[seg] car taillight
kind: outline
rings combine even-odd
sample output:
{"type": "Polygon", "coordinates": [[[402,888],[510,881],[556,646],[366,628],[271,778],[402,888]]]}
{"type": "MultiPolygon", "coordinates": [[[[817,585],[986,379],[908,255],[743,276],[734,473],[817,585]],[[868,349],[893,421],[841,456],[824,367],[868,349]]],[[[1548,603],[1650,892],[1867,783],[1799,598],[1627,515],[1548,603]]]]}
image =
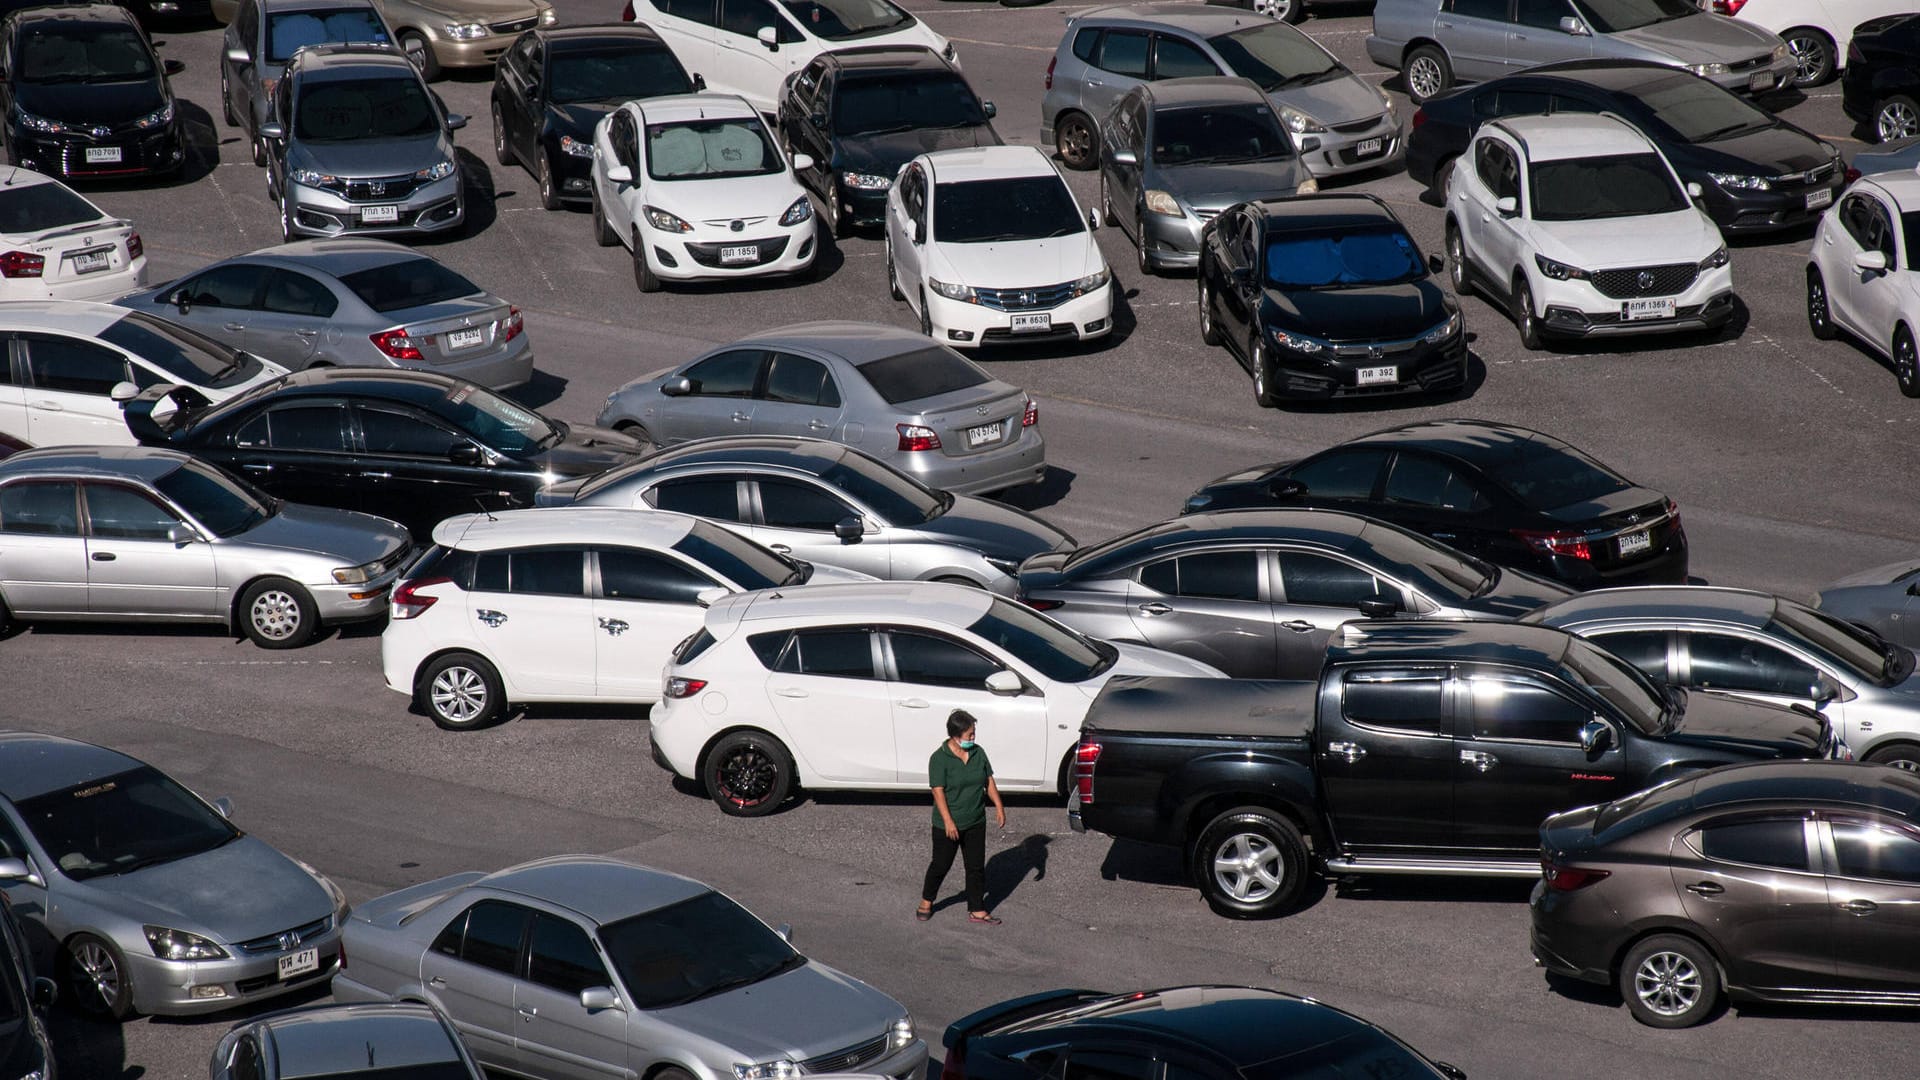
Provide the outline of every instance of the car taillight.
{"type": "Polygon", "coordinates": [[[1053,83],[1054,74],[1057,63],[1057,56],[1050,58],[1045,75],[1043,89],[1047,90],[1051,90],[1053,83]]]}
{"type": "Polygon", "coordinates": [[[1680,513],[1675,499],[1667,498],[1665,502],[1665,510],[1669,517],[1670,531],[1677,533],[1681,531],[1680,513]]]}
{"type": "Polygon", "coordinates": [[[1727,16],[1734,16],[1744,7],[1747,0],[1713,0],[1712,9],[1715,13],[1727,16]]]}
{"type": "Polygon", "coordinates": [[[666,681],[665,690],[665,696],[672,699],[685,699],[698,693],[708,685],[707,680],[693,679],[682,677],[671,677],[666,681]]]}
{"type": "Polygon", "coordinates": [[[1849,66],[1858,63],[1864,62],[1864,53],[1857,38],[1849,42],[1847,53],[1847,61],[1849,66]]]}
{"type": "Polygon", "coordinates": [[[1027,597],[1022,597],[1022,602],[1027,606],[1036,611],[1050,611],[1059,609],[1065,606],[1065,601],[1054,599],[1039,599],[1027,597]]]}
{"type": "Polygon", "coordinates": [[[964,1040],[959,1040],[949,1048],[944,1060],[941,1075],[941,1080],[964,1080],[965,1076],[964,1065],[965,1053],[964,1049],[965,1045],[964,1040]]]}
{"type": "Polygon", "coordinates": [[[1022,427],[1032,427],[1038,423],[1038,406],[1036,401],[1030,398],[1026,402],[1022,418],[1022,427]]]}
{"type": "Polygon", "coordinates": [[[623,7],[620,17],[622,21],[631,22],[636,20],[636,14],[634,4],[631,0],[629,0],[623,7]]]}
{"type": "Polygon", "coordinates": [[[45,261],[43,256],[27,252],[15,250],[0,254],[0,277],[11,278],[37,278],[43,275],[45,261]]]}
{"type": "Polygon", "coordinates": [[[941,449],[941,442],[937,433],[929,427],[901,423],[896,425],[898,436],[897,450],[902,451],[924,451],[941,449]]]}
{"type": "Polygon", "coordinates": [[[131,232],[127,241],[127,252],[130,261],[141,257],[145,251],[140,235],[136,232],[131,232]]]}
{"type": "Polygon", "coordinates": [[[1565,866],[1543,859],[1542,864],[1543,877],[1549,889],[1556,891],[1571,892],[1596,883],[1610,876],[1610,871],[1565,866]]]}
{"type": "Polygon", "coordinates": [[[1844,176],[1844,182],[1850,184],[1859,179],[1863,173],[1858,169],[1850,166],[1845,169],[1844,176]]]}
{"type": "Polygon", "coordinates": [[[1093,803],[1094,787],[1094,773],[1097,762],[1102,750],[1102,745],[1096,742],[1082,741],[1077,747],[1075,753],[1074,776],[1080,803],[1085,806],[1093,803]]]}
{"type": "Polygon", "coordinates": [[[1423,107],[1416,109],[1410,120],[1410,129],[1417,129],[1423,125],[1428,119],[1423,107]]]}
{"type": "Polygon", "coordinates": [[[437,597],[420,594],[418,590],[442,584],[451,584],[451,578],[440,576],[407,581],[400,584],[391,596],[389,616],[390,620],[408,620],[421,615],[437,601],[437,597]]]}
{"type": "Polygon", "coordinates": [[[1538,552],[1590,561],[1593,556],[1592,549],[1583,531],[1546,531],[1512,530],[1512,534],[1538,552]]]}
{"type": "Polygon", "coordinates": [[[501,338],[503,342],[509,342],[520,336],[524,329],[523,317],[517,307],[510,306],[509,315],[502,323],[501,338]]]}
{"type": "Polygon", "coordinates": [[[420,349],[414,339],[408,336],[404,328],[395,328],[370,335],[370,339],[377,349],[387,356],[397,360],[419,360],[423,359],[420,349]]]}

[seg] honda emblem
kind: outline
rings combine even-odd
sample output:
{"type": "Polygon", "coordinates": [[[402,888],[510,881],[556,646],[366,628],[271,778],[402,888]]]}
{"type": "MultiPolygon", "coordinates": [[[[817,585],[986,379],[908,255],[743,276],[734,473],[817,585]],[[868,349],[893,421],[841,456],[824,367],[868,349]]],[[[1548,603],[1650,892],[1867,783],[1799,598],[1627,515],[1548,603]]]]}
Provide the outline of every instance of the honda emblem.
{"type": "Polygon", "coordinates": [[[278,935],[277,941],[281,951],[287,951],[295,949],[301,945],[303,940],[300,934],[295,931],[289,931],[278,935]]]}
{"type": "Polygon", "coordinates": [[[371,195],[378,196],[382,196],[386,194],[387,186],[384,181],[373,181],[369,183],[369,191],[371,195]]]}

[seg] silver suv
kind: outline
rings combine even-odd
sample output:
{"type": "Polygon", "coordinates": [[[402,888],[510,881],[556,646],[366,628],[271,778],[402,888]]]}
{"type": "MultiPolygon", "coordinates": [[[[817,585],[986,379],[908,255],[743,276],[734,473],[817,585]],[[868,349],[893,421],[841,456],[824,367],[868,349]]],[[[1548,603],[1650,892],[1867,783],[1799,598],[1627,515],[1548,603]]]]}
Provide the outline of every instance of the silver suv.
{"type": "Polygon", "coordinates": [[[328,44],[296,51],[273,95],[271,116],[258,130],[268,158],[268,196],[280,205],[283,237],[428,233],[458,229],[464,222],[463,178],[451,133],[467,124],[464,116],[449,113],[406,56],[394,48],[368,44],[328,44]]]}
{"type": "Polygon", "coordinates": [[[1386,93],[1360,79],[1327,51],[1291,25],[1249,11],[1186,5],[1095,8],[1071,19],[1048,70],[1042,109],[1042,140],[1053,144],[1067,168],[1090,169],[1100,163],[1103,125],[1119,98],[1141,83],[1176,78],[1233,75],[1250,79],[1265,91],[1307,170],[1317,178],[1394,164],[1403,156],[1404,142],[1395,111],[1386,93]]]}

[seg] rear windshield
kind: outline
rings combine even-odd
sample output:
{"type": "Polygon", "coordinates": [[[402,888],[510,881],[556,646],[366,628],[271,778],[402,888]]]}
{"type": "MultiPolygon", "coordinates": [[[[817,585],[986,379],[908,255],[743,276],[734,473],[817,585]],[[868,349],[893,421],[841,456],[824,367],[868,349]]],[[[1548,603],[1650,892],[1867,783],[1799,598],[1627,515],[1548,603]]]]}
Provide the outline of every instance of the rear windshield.
{"type": "Polygon", "coordinates": [[[859,367],[858,371],[888,405],[921,400],[984,384],[992,378],[988,373],[950,348],[937,345],[931,347],[876,360],[859,367]]]}
{"type": "Polygon", "coordinates": [[[266,50],[268,62],[284,63],[301,47],[334,43],[389,43],[386,29],[373,8],[269,13],[267,21],[266,50]]]}
{"type": "Polygon", "coordinates": [[[1529,509],[1550,510],[1596,499],[1631,487],[1626,480],[1583,453],[1570,447],[1527,442],[1513,456],[1483,464],[1483,471],[1529,509]]]}
{"type": "Polygon", "coordinates": [[[398,261],[345,275],[341,280],[357,297],[374,311],[383,313],[440,303],[481,293],[481,289],[463,276],[430,259],[419,258],[398,261]]]}
{"type": "Polygon", "coordinates": [[[1908,650],[1870,635],[1859,628],[1817,610],[1784,599],[1777,601],[1771,631],[1779,636],[1796,638],[1825,653],[1857,674],[1883,686],[1889,686],[1911,672],[1912,655],[1908,650]]]}
{"type": "Polygon", "coordinates": [[[1490,564],[1390,524],[1376,521],[1366,524],[1361,536],[1381,558],[1429,580],[1423,584],[1442,586],[1459,596],[1470,597],[1481,595],[1494,585],[1498,571],[1490,564]]]}
{"type": "Polygon", "coordinates": [[[75,193],[55,181],[37,184],[0,188],[0,234],[30,234],[85,222],[103,220],[104,216],[98,209],[75,193]]]}
{"type": "Polygon", "coordinates": [[[559,104],[596,101],[618,102],[691,92],[692,84],[685,70],[670,50],[663,46],[600,51],[561,52],[551,56],[549,77],[550,101],[559,104]]]}
{"type": "Polygon", "coordinates": [[[831,41],[837,41],[886,33],[912,26],[916,21],[912,15],[886,0],[782,0],[782,6],[814,36],[831,41]]]}
{"type": "Polygon", "coordinates": [[[298,98],[294,126],[298,139],[317,142],[415,137],[430,135],[439,129],[439,117],[419,78],[406,74],[386,77],[328,80],[306,85],[298,98]]]}

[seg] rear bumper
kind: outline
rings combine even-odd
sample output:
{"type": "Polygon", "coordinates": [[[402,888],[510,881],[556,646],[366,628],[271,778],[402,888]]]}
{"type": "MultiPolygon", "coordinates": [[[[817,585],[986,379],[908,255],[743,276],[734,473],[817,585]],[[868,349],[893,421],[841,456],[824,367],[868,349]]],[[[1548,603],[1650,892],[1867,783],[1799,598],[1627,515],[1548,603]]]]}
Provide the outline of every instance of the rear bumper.
{"type": "Polygon", "coordinates": [[[148,286],[147,262],[143,255],[128,267],[113,272],[95,273],[53,281],[42,279],[7,279],[0,289],[0,300],[17,300],[40,299],[109,301],[148,286]]]}
{"type": "Polygon", "coordinates": [[[528,383],[534,368],[534,355],[529,336],[524,331],[500,352],[474,359],[447,363],[404,363],[405,367],[448,375],[497,390],[512,388],[528,383]]]}
{"type": "Polygon", "coordinates": [[[1088,831],[1081,813],[1077,806],[1068,811],[1068,824],[1071,831],[1082,835],[1088,831]]]}
{"type": "Polygon", "coordinates": [[[1016,426],[1017,435],[1004,446],[990,451],[962,456],[948,456],[939,451],[898,454],[888,459],[889,463],[930,487],[959,494],[981,494],[1039,482],[1045,474],[1045,443],[1037,428],[1016,426]]]}

